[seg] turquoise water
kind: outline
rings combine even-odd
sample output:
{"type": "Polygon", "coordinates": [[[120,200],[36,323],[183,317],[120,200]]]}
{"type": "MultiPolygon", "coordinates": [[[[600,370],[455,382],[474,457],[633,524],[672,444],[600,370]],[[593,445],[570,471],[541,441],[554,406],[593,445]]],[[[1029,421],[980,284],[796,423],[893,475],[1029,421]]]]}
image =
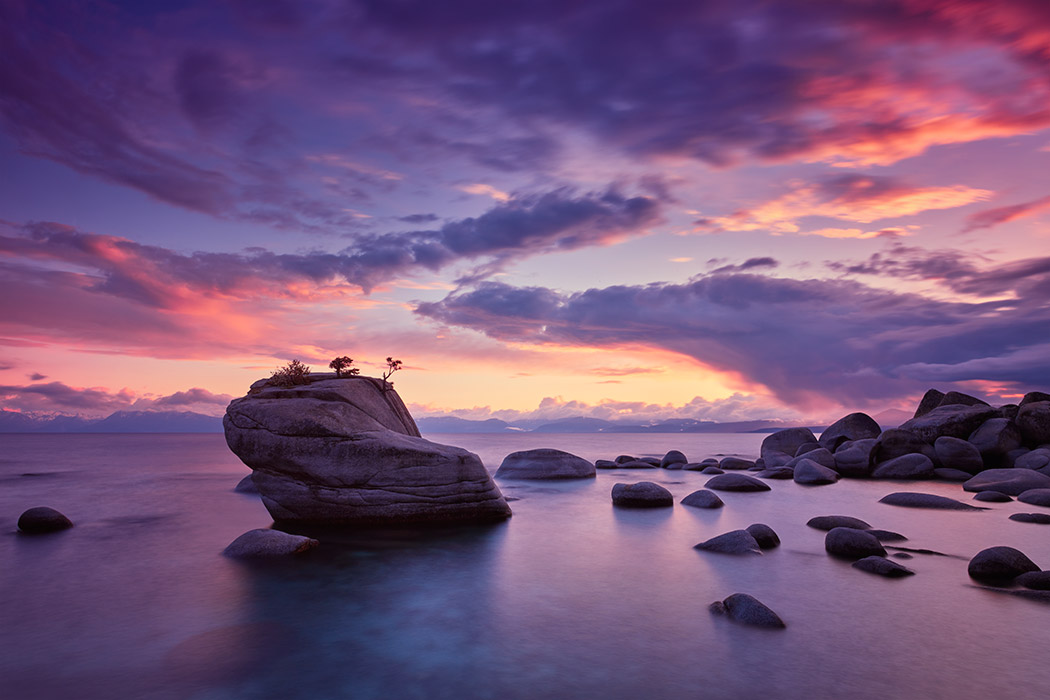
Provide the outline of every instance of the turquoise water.
{"type": "MultiPolygon", "coordinates": [[[[1050,606],[978,589],[966,576],[966,561],[984,546],[1015,545],[1044,568],[1050,567],[1050,527],[1008,521],[1007,515],[1037,508],[1010,502],[979,513],[912,510],[878,504],[879,497],[896,490],[919,490],[969,500],[957,485],[845,481],[813,489],[778,480],[770,493],[721,495],[727,507],[713,512],[681,507],[654,511],[614,510],[608,494],[616,481],[662,482],[679,500],[708,480],[698,473],[668,471],[600,472],[597,479],[578,482],[501,482],[516,515],[504,524],[480,528],[380,531],[330,537],[307,559],[262,566],[230,561],[219,554],[239,533],[271,523],[258,499],[231,491],[246,471],[217,435],[4,435],[0,471],[0,697],[7,698],[622,698],[929,698],[1044,697],[1050,690],[1050,665],[1044,661],[1050,606]],[[918,575],[890,581],[862,573],[823,553],[823,534],[804,525],[811,516],[846,513],[909,536],[908,546],[938,550],[950,556],[917,556],[905,562],[918,575]],[[737,558],[692,550],[699,540],[762,521],[776,529],[784,545],[761,556],[737,558]],[[709,615],[707,604],[736,592],[751,593],[777,611],[789,626],[779,633],[742,627],[709,615]],[[78,524],[70,531],[43,537],[17,536],[14,524],[22,510],[38,505],[56,506],[78,524]]],[[[476,451],[492,471],[510,451],[543,446],[567,449],[591,459],[682,450],[693,460],[720,453],[755,456],[762,435],[524,435],[429,435],[476,451]]]]}

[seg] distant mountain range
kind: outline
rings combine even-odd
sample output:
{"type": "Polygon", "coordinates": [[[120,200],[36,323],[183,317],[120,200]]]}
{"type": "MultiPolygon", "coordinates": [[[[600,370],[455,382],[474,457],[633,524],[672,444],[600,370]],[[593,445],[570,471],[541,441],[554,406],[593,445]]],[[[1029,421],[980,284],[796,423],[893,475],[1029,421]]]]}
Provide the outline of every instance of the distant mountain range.
{"type": "Polygon", "coordinates": [[[222,418],[191,412],[161,411],[152,412],[142,411],[120,411],[100,419],[91,419],[75,416],[25,414],[8,411],[0,411],[0,433],[222,433],[222,418]]]}

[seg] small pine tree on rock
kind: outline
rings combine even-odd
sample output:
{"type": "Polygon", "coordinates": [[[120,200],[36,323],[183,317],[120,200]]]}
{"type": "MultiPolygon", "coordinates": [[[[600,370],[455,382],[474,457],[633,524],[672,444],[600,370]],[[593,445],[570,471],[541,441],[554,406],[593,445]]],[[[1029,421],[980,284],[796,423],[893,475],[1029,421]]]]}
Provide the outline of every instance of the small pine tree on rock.
{"type": "Polygon", "coordinates": [[[337,377],[346,376],[354,376],[359,374],[360,370],[356,368],[352,368],[353,359],[347,356],[335,357],[329,364],[329,367],[335,371],[337,377]]]}

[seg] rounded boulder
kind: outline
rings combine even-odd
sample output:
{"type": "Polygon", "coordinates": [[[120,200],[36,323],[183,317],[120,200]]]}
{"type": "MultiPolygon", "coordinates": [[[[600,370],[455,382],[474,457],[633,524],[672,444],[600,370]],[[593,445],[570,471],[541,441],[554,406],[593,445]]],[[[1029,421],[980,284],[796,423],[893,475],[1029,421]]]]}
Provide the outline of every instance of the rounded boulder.
{"type": "Polygon", "coordinates": [[[997,546],[982,550],[971,559],[968,565],[968,575],[975,580],[986,583],[1009,583],[1023,573],[1040,571],[1039,567],[1020,551],[1014,548],[1006,546],[997,546]]]}
{"type": "Polygon", "coordinates": [[[652,482],[643,481],[632,484],[618,483],[613,486],[612,493],[612,501],[615,506],[635,508],[645,508],[668,507],[673,506],[673,496],[667,489],[660,485],[652,482]]]}
{"type": "Polygon", "coordinates": [[[44,506],[39,506],[24,511],[20,516],[17,522],[18,531],[28,534],[43,534],[56,532],[73,527],[72,521],[62,513],[52,508],[44,506]]]}
{"type": "Polygon", "coordinates": [[[837,557],[855,560],[871,556],[886,557],[886,550],[876,537],[865,531],[842,527],[837,527],[829,530],[825,538],[825,548],[828,553],[837,557]]]}
{"type": "Polygon", "coordinates": [[[549,480],[594,478],[596,474],[595,464],[576,455],[560,450],[548,448],[540,448],[511,453],[505,457],[495,475],[498,479],[549,480]]]}

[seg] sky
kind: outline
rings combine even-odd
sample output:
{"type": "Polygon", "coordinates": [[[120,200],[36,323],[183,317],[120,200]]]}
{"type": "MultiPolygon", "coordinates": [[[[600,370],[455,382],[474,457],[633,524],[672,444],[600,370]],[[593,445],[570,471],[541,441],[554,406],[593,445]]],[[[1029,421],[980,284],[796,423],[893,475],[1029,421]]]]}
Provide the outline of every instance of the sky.
{"type": "Polygon", "coordinates": [[[349,355],[364,374],[378,375],[388,355],[405,362],[395,385],[416,416],[447,414],[471,419],[584,416],[648,421],[676,417],[718,420],[833,418],[853,410],[910,409],[929,387],[960,390],[1002,403],[1050,384],[1050,4],[1043,0],[528,0],[168,0],[152,2],[0,0],[0,406],[3,410],[100,416],[119,410],[190,410],[217,415],[255,381],[295,358],[322,372],[333,357],[349,355]]]}

